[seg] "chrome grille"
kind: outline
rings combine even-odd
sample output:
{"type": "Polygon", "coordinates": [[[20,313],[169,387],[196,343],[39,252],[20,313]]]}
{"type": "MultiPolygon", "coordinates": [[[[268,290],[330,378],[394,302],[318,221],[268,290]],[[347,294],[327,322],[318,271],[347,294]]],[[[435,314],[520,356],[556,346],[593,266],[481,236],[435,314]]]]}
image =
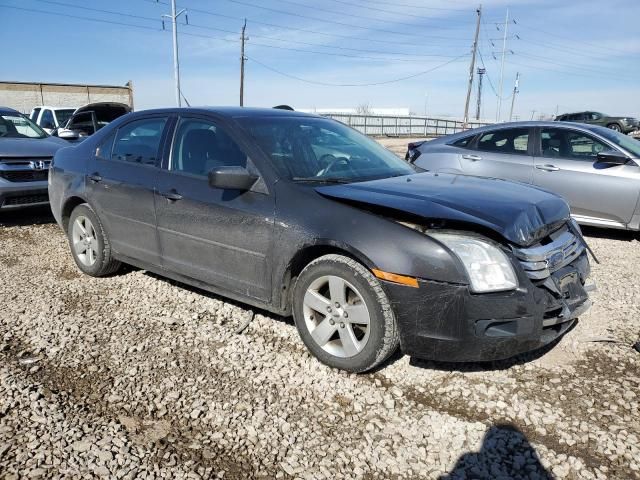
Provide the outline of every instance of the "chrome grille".
{"type": "Polygon", "coordinates": [[[583,253],[585,249],[583,242],[566,225],[549,236],[550,241],[545,244],[539,243],[531,247],[525,248],[520,248],[512,247],[513,252],[520,262],[526,273],[531,279],[538,280],[542,280],[548,277],[555,271],[570,263],[583,253]]]}

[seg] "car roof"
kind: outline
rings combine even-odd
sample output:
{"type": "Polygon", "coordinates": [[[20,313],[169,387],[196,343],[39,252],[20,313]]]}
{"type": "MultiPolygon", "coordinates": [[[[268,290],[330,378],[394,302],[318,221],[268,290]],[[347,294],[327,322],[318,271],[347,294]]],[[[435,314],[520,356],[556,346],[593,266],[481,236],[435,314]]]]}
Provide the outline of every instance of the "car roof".
{"type": "Polygon", "coordinates": [[[253,118],[270,117],[308,117],[325,118],[314,114],[281,109],[271,108],[244,107],[224,106],[220,107],[214,106],[166,108],[147,110],[142,110],[135,112],[135,115],[154,113],[213,113],[225,117],[232,118],[249,117],[253,118]]]}
{"type": "Polygon", "coordinates": [[[4,107],[0,106],[0,115],[20,115],[22,114],[18,111],[14,109],[8,107],[4,107]]]}
{"type": "Polygon", "coordinates": [[[518,122],[509,122],[492,124],[477,128],[467,130],[443,137],[437,140],[443,140],[447,143],[467,136],[474,135],[484,132],[491,131],[498,129],[513,128],[549,127],[552,128],[572,128],[596,133],[604,128],[600,126],[580,123],[551,121],[520,121],[518,122]]]}
{"type": "Polygon", "coordinates": [[[32,111],[33,110],[37,108],[41,109],[60,110],[75,110],[75,107],[54,106],[44,105],[36,105],[38,106],[33,107],[32,111]]]}

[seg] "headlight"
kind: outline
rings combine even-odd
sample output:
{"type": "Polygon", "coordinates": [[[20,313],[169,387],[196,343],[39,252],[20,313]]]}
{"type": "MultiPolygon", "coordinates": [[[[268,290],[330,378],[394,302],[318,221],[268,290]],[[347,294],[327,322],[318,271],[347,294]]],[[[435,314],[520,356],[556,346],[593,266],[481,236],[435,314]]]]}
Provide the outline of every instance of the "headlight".
{"type": "Polygon", "coordinates": [[[451,233],[445,233],[429,232],[428,235],[443,243],[459,258],[466,270],[471,284],[470,288],[473,292],[480,293],[503,291],[515,289],[518,285],[517,278],[510,261],[503,251],[493,244],[475,237],[451,233]]]}

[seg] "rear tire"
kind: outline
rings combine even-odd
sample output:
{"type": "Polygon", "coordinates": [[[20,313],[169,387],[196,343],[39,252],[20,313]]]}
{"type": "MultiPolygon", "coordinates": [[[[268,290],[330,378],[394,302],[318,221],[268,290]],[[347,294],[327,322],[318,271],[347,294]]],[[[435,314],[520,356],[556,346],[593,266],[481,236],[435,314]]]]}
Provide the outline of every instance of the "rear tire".
{"type": "Polygon", "coordinates": [[[85,274],[96,277],[106,276],[115,273],[121,266],[121,262],[113,258],[110,243],[102,225],[98,217],[91,207],[87,203],[76,206],[71,214],[68,226],[67,236],[72,254],[78,268],[85,274]]]}
{"type": "Polygon", "coordinates": [[[395,317],[389,301],[380,283],[368,269],[353,259],[341,255],[331,254],[316,259],[305,268],[297,279],[293,294],[293,307],[294,319],[301,338],[313,355],[326,365],[356,373],[370,370],[383,362],[398,348],[399,340],[395,317]]]}

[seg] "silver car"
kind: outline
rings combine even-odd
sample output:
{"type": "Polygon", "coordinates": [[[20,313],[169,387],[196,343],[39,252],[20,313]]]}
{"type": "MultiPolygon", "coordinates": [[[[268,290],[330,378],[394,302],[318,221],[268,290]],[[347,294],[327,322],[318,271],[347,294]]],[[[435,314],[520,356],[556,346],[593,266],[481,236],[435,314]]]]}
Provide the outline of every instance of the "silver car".
{"type": "Polygon", "coordinates": [[[547,122],[514,122],[474,129],[430,141],[409,144],[406,159],[429,171],[459,173],[512,180],[535,185],[563,196],[570,205],[573,218],[584,225],[635,230],[640,230],[640,141],[603,127],[569,123],[547,122]]]}
{"type": "Polygon", "coordinates": [[[57,150],[70,145],[64,140],[50,136],[28,118],[13,109],[0,107],[0,210],[12,209],[48,203],[48,172],[53,156],[57,150]]]}

